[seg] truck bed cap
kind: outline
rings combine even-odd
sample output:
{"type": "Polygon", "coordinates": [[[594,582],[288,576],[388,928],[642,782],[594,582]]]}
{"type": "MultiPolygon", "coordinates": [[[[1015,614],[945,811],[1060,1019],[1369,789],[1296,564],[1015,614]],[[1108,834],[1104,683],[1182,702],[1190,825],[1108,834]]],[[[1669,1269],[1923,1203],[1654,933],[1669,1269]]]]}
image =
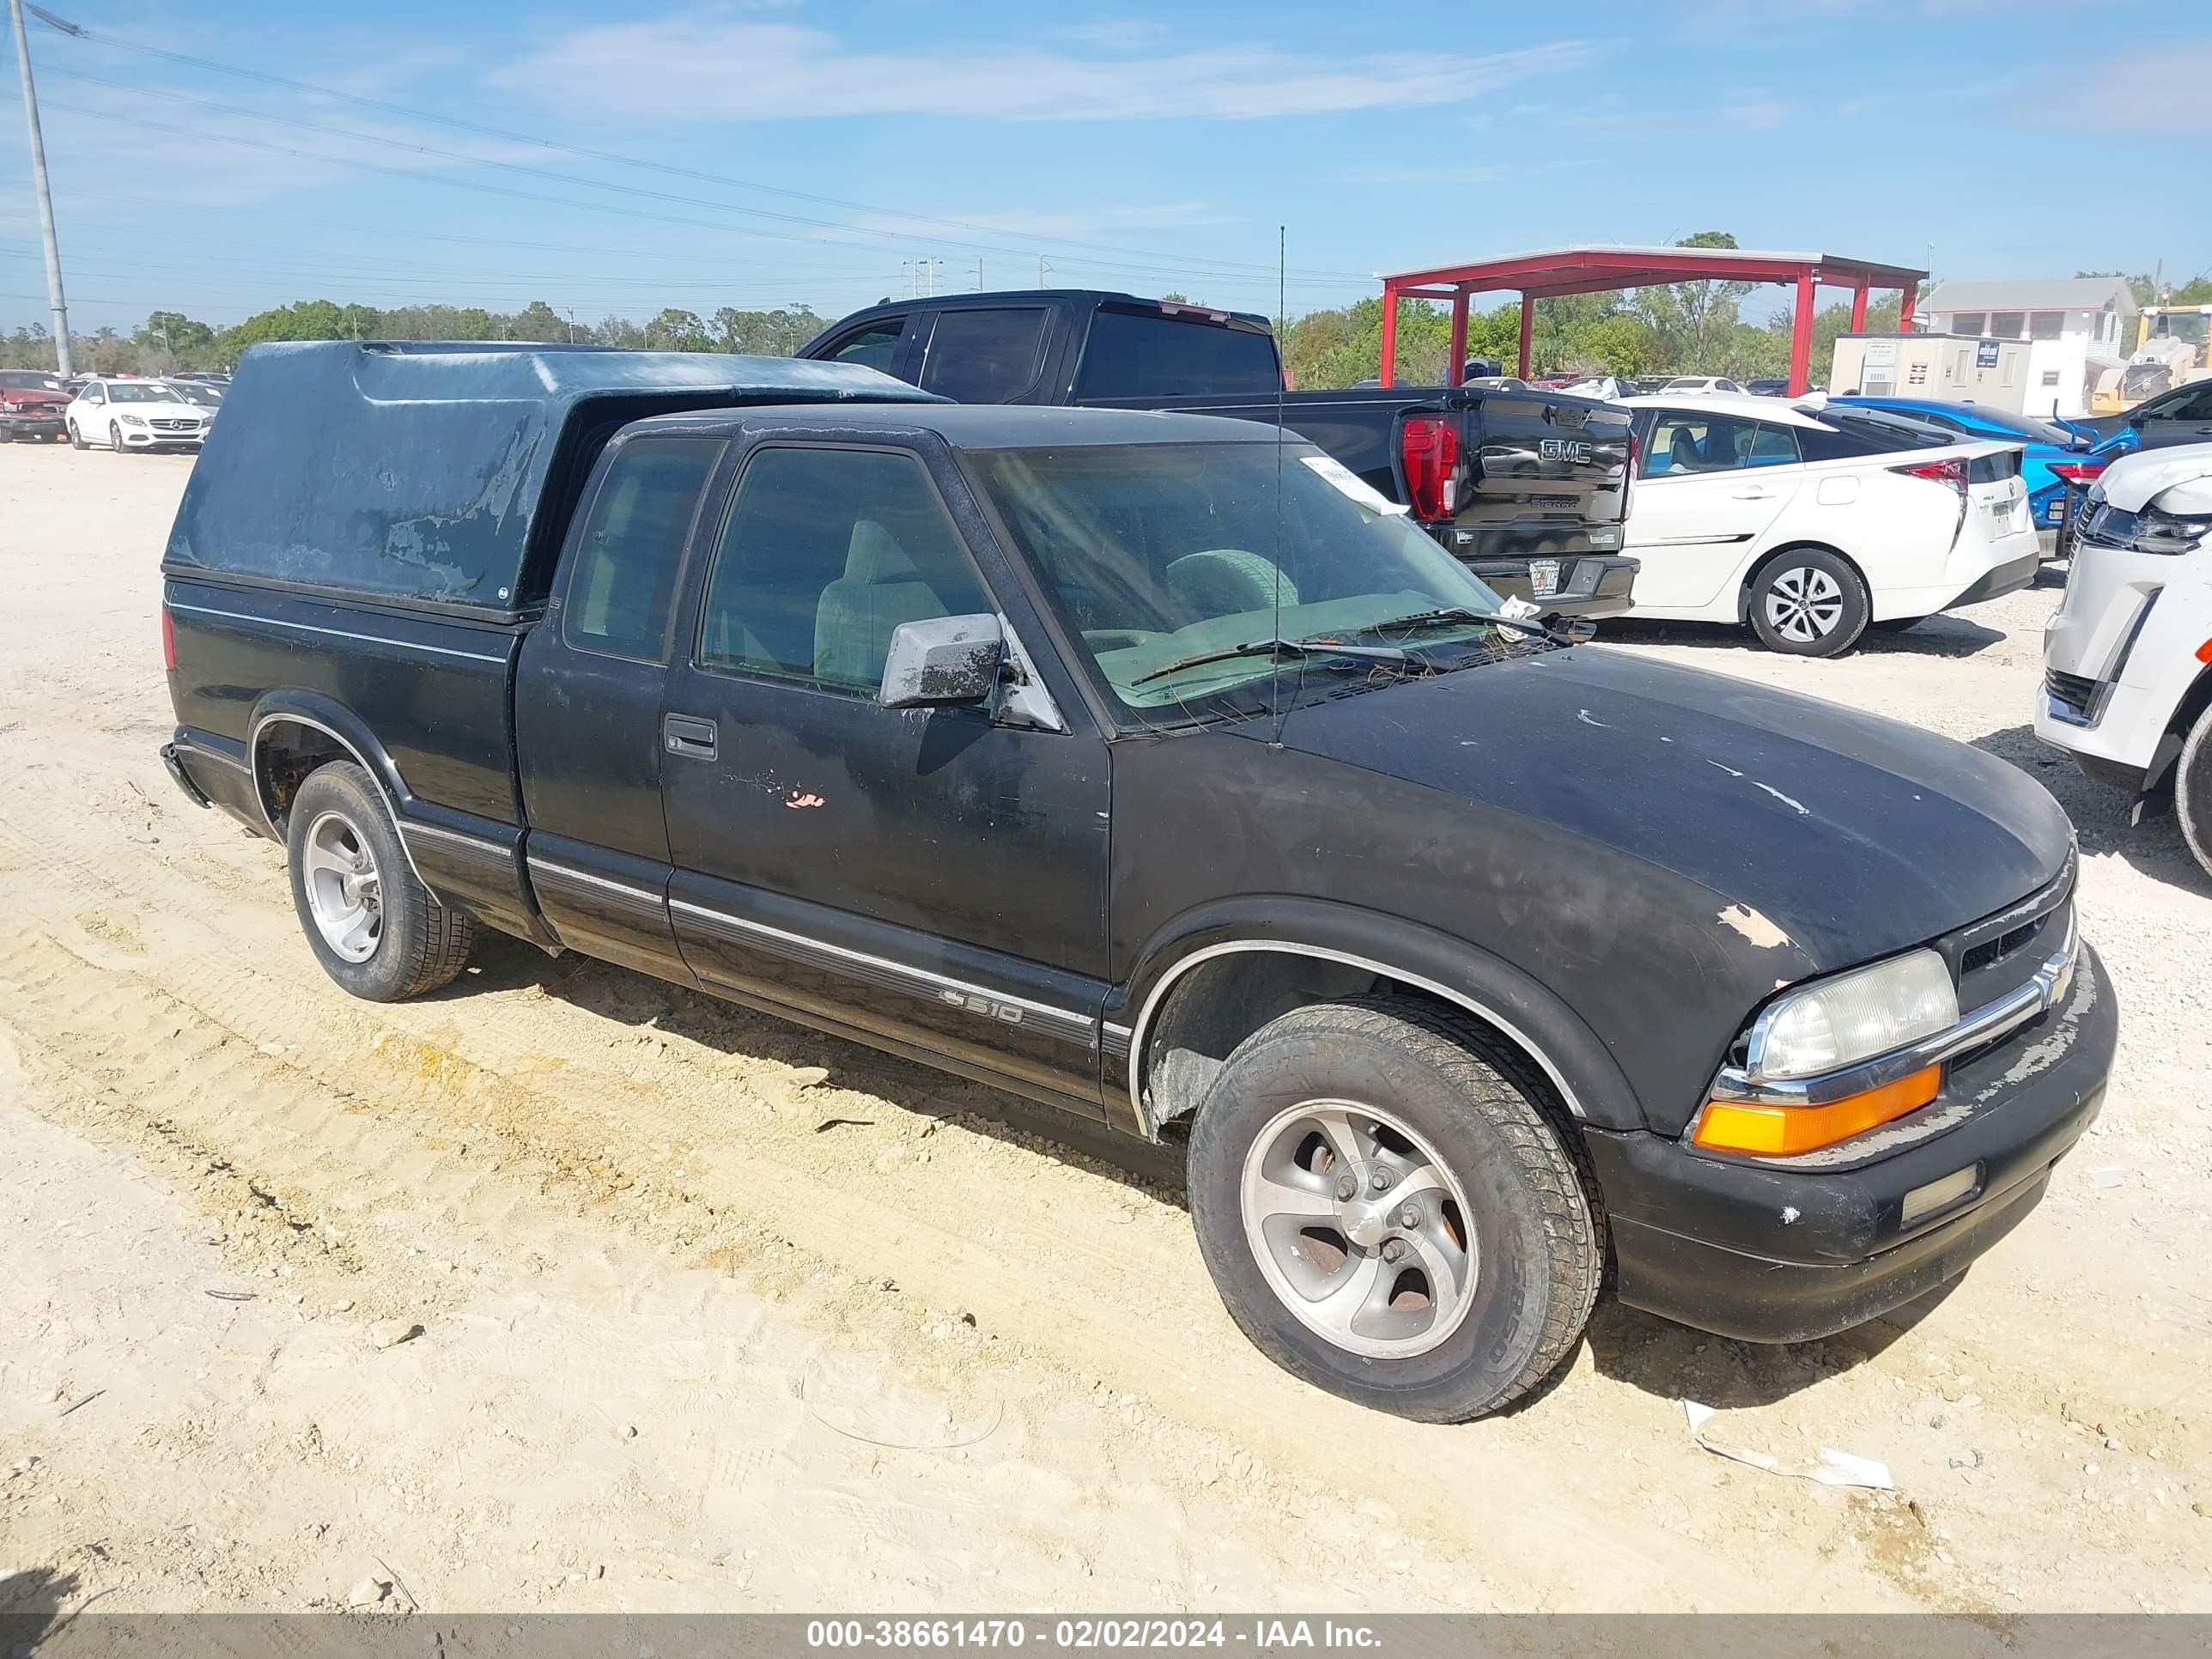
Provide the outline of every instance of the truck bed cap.
{"type": "Polygon", "coordinates": [[[791,359],[512,343],[310,342],[264,344],[249,349],[188,485],[165,552],[164,569],[497,615],[533,604],[552,552],[537,530],[556,540],[568,507],[608,434],[629,421],[674,410],[759,404],[939,403],[934,397],[865,368],[791,359]]]}

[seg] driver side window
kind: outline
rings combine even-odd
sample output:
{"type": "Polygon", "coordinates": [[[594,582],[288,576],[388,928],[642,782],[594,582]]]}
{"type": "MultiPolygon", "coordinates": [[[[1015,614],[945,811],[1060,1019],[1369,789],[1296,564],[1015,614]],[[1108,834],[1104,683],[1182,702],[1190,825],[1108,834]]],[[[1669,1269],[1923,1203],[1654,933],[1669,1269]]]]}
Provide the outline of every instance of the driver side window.
{"type": "Polygon", "coordinates": [[[761,449],[746,465],[721,535],[704,599],[698,665],[805,682],[820,687],[872,695],[879,687],[891,635],[900,623],[994,610],[923,466],[913,454],[866,449],[779,446],[761,449]]]}

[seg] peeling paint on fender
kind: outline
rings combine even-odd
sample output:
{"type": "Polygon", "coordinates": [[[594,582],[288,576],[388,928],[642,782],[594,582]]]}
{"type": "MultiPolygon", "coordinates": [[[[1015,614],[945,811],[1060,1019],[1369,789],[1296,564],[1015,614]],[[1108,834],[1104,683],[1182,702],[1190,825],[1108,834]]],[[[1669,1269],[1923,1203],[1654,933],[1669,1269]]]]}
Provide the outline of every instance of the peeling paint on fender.
{"type": "Polygon", "coordinates": [[[1795,944],[1789,934],[1758,911],[1739,902],[1717,912],[1717,920],[1760,948],[1779,948],[1795,944]]]}

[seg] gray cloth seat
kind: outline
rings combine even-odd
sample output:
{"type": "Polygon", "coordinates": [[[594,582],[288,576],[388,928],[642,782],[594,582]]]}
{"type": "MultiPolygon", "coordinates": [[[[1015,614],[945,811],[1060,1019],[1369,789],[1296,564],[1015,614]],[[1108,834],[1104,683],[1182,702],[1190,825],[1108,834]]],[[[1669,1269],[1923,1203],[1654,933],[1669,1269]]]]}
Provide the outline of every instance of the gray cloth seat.
{"type": "Polygon", "coordinates": [[[1672,434],[1669,445],[1670,471],[1697,471],[1704,468],[1704,457],[1694,437],[1686,427],[1676,426],[1672,434]]]}
{"type": "Polygon", "coordinates": [[[924,581],[903,547],[879,522],[861,519],[854,525],[843,575],[823,590],[817,612],[813,667],[816,678],[834,684],[872,690],[879,686],[891,634],[902,623],[946,617],[949,613],[935,592],[924,581]]]}

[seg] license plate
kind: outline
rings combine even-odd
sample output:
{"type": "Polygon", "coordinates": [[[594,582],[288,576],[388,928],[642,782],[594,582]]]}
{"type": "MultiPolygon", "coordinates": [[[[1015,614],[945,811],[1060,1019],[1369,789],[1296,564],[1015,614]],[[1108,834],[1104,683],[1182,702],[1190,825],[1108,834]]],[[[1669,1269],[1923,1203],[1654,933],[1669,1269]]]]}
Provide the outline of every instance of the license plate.
{"type": "Polygon", "coordinates": [[[1532,593],[1538,598],[1554,596],[1559,591],[1561,562],[1555,559],[1536,559],[1530,562],[1529,569],[1532,593]]]}

